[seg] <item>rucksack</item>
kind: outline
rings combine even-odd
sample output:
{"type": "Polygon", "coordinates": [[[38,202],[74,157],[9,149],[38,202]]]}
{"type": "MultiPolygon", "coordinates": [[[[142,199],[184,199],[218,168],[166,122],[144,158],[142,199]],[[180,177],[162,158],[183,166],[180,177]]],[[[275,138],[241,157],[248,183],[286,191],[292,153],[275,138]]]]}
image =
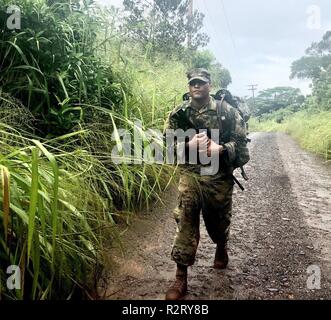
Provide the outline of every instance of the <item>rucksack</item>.
{"type": "Polygon", "coordinates": [[[220,89],[215,95],[211,95],[217,100],[221,100],[223,99],[238,111],[246,124],[247,129],[248,127],[248,120],[250,119],[250,115],[248,109],[248,107],[244,100],[237,96],[233,96],[229,90],[225,89],[220,89]]]}
{"type": "MultiPolygon", "coordinates": [[[[245,138],[241,140],[236,149],[236,157],[233,162],[233,165],[234,169],[240,168],[242,177],[246,180],[248,180],[248,178],[245,172],[244,167],[249,161],[250,160],[249,151],[247,144],[251,140],[246,137],[245,138]]],[[[227,128],[225,124],[226,122],[225,115],[223,109],[223,101],[226,99],[222,95],[220,100],[216,99],[217,107],[217,111],[219,122],[220,129],[223,131],[223,135],[225,138],[225,140],[229,140],[230,135],[231,131],[235,131],[235,128],[227,128]]],[[[246,126],[243,119],[242,120],[244,125],[246,126]]],[[[236,108],[234,108],[230,110],[234,110],[236,108]]]]}

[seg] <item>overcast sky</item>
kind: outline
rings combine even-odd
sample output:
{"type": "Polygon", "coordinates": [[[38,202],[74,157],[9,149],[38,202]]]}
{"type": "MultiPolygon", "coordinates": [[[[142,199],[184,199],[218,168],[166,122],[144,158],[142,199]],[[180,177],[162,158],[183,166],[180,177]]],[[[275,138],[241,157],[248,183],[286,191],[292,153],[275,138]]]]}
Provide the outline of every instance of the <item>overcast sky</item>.
{"type": "MultiPolygon", "coordinates": [[[[204,30],[211,38],[208,48],[214,53],[219,62],[231,71],[232,79],[231,91],[242,96],[250,95],[247,85],[257,83],[260,90],[276,86],[291,86],[298,87],[305,93],[309,93],[308,82],[293,80],[289,80],[290,66],[293,61],[304,55],[304,51],[314,41],[319,41],[327,30],[331,30],[331,0],[289,0],[285,1],[273,0],[194,0],[194,7],[205,14],[204,30]]],[[[120,5],[123,0],[97,0],[105,4],[120,5]]]]}

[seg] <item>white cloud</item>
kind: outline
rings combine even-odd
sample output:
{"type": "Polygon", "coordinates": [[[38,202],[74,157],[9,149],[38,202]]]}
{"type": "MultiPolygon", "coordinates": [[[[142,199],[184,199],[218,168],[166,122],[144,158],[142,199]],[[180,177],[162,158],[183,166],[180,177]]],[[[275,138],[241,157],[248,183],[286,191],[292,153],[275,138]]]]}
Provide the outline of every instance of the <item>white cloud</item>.
{"type": "Polygon", "coordinates": [[[252,60],[248,63],[240,70],[232,72],[233,82],[230,89],[241,96],[249,95],[248,86],[250,84],[258,84],[258,90],[262,90],[273,87],[280,86],[290,86],[300,88],[304,94],[310,94],[309,81],[293,80],[289,80],[291,62],[295,59],[291,58],[278,56],[266,56],[264,57],[252,57],[246,60],[252,60]]]}

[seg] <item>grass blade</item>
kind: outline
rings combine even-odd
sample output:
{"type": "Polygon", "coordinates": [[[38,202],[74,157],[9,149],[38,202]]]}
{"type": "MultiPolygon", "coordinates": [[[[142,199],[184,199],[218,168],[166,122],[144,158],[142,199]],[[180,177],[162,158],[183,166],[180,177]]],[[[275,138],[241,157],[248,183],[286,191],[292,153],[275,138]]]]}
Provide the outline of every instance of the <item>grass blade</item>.
{"type": "Polygon", "coordinates": [[[5,234],[5,241],[7,242],[8,233],[8,229],[10,213],[10,175],[8,170],[5,166],[1,166],[2,183],[3,203],[3,211],[4,215],[3,218],[3,222],[5,234]]]}
{"type": "Polygon", "coordinates": [[[32,176],[30,195],[29,215],[28,234],[28,260],[29,260],[31,252],[33,238],[35,230],[35,218],[37,209],[38,197],[38,179],[39,181],[38,174],[38,149],[36,148],[32,148],[31,153],[32,151],[32,167],[31,178],[32,176]]]}

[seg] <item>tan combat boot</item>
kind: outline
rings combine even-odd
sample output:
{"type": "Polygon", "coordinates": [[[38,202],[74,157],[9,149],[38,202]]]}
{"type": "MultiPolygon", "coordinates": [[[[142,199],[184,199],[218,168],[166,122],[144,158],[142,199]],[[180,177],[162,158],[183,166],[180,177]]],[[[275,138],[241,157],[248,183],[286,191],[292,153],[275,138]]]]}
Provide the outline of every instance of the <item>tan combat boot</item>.
{"type": "Polygon", "coordinates": [[[187,267],[185,266],[177,265],[176,278],[175,282],[171,285],[166,294],[165,300],[182,300],[185,296],[187,292],[187,267]]]}
{"type": "Polygon", "coordinates": [[[215,256],[214,263],[214,268],[217,269],[224,269],[227,267],[228,263],[228,257],[227,250],[226,246],[221,244],[217,244],[215,256]]]}

